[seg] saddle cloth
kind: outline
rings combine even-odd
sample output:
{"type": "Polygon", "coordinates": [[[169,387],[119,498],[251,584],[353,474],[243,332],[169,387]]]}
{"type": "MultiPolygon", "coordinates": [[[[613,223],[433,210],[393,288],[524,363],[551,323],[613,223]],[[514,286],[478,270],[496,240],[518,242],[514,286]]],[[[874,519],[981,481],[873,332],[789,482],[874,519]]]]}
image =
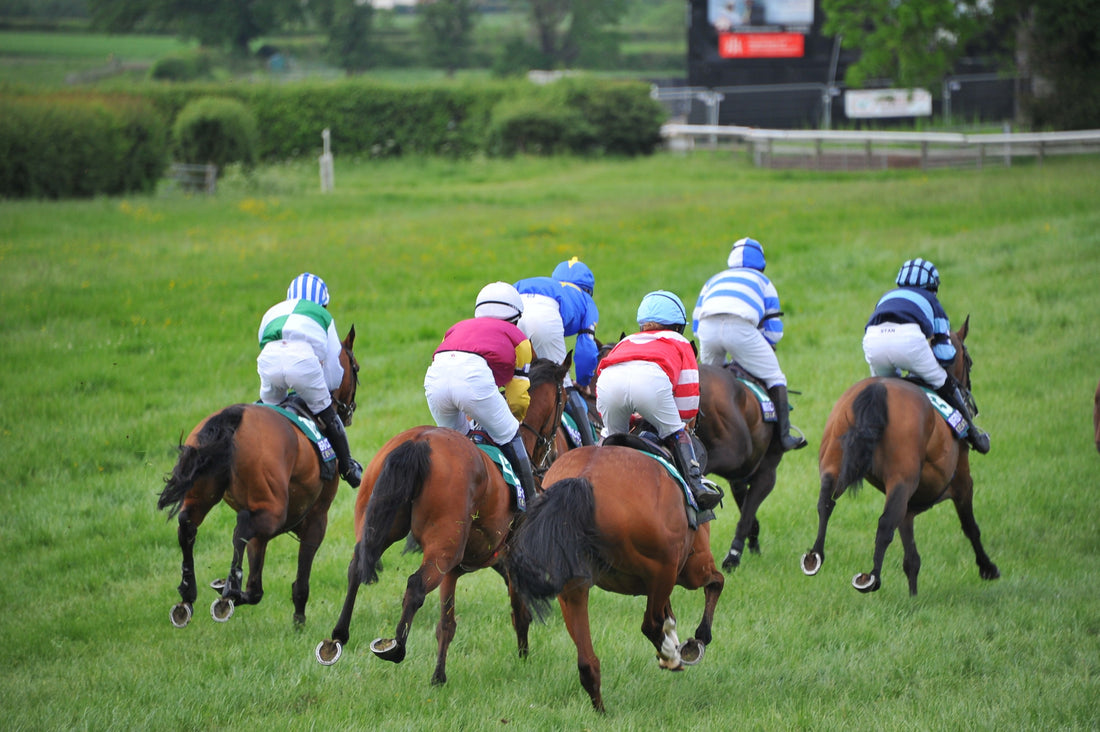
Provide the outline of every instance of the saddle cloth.
{"type": "Polygon", "coordinates": [[[644,431],[638,434],[614,434],[607,437],[602,444],[629,447],[657,461],[677,484],[683,493],[689,521],[692,529],[697,528],[697,524],[708,522],[716,517],[712,510],[704,511],[700,510],[694,498],[686,481],[676,467],[667,456],[666,451],[654,433],[644,431]]]}
{"type": "Polygon", "coordinates": [[[498,466],[505,481],[512,491],[515,498],[517,509],[522,512],[526,512],[526,500],[519,479],[510,462],[504,455],[502,450],[492,442],[486,433],[479,431],[472,431],[469,435],[472,442],[498,466]]]}
{"type": "Polygon", "coordinates": [[[279,405],[271,405],[257,401],[256,404],[278,412],[286,418],[300,430],[310,441],[313,445],[321,463],[321,479],[327,481],[336,476],[336,455],[328,439],[320,431],[316,423],[312,418],[308,418],[295,409],[305,409],[292,400],[288,400],[279,405]]]}
{"type": "Polygon", "coordinates": [[[968,430],[968,425],[960,412],[950,404],[943,399],[931,389],[922,385],[918,385],[925,393],[930,402],[951,429],[955,433],[956,437],[961,439],[966,437],[968,430]]]}

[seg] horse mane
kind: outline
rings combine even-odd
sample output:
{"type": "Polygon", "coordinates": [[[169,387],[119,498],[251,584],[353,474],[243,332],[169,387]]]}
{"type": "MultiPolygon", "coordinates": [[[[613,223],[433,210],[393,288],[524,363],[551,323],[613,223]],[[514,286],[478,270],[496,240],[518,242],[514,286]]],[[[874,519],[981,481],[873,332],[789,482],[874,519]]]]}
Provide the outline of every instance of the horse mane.
{"type": "Polygon", "coordinates": [[[560,366],[551,359],[541,358],[537,358],[532,361],[529,374],[530,386],[533,387],[548,382],[553,382],[557,380],[557,371],[560,366]]]}

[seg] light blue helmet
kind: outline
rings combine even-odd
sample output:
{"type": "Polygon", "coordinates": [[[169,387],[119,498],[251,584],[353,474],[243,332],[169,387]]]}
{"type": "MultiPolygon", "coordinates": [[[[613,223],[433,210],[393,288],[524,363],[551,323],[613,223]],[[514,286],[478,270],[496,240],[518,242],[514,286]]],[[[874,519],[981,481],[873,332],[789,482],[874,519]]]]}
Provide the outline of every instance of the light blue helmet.
{"type": "Polygon", "coordinates": [[[940,280],[936,267],[930,262],[920,258],[905,261],[900,269],[895,282],[899,286],[918,287],[934,293],[938,291],[940,280]]]}
{"type": "Polygon", "coordinates": [[[649,322],[670,326],[685,326],[687,321],[685,308],[679,297],[670,291],[660,290],[649,293],[643,297],[637,312],[637,319],[638,325],[649,322]]]}
{"type": "Polygon", "coordinates": [[[762,245],[755,239],[746,237],[734,242],[728,260],[728,266],[732,268],[737,267],[745,267],[764,272],[766,265],[762,245]]]}
{"type": "Polygon", "coordinates": [[[569,260],[559,263],[555,268],[551,276],[555,280],[572,283],[590,295],[594,293],[594,275],[590,269],[575,256],[569,260]]]}
{"type": "Polygon", "coordinates": [[[287,292],[287,299],[306,299],[323,307],[327,307],[330,298],[328,289],[324,281],[319,277],[308,272],[301,274],[291,282],[287,292]]]}

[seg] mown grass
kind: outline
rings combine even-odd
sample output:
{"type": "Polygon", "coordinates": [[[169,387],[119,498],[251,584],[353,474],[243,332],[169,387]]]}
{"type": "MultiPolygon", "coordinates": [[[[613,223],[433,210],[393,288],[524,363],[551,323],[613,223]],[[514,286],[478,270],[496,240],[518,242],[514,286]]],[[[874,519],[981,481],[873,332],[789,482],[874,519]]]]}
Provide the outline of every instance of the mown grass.
{"type": "MultiPolygon", "coordinates": [[[[486,728],[642,730],[694,726],[706,729],[1094,729],[1100,722],[1097,471],[1089,414],[1097,375],[1100,298],[1100,165],[1095,158],[1061,159],[1011,169],[831,175],[754,170],[737,157],[700,154],[625,161],[336,161],[336,192],[320,195],[315,164],[292,164],[229,176],[213,199],[164,190],[154,196],[67,202],[0,202],[0,357],[9,381],[0,391],[0,470],[5,490],[0,522],[0,705],[7,729],[482,729],[486,728]],[[396,431],[430,420],[420,385],[430,354],[447,325],[467,315],[483,283],[540,274],[575,253],[594,269],[604,338],[629,330],[640,295],[663,286],[692,301],[705,278],[724,265],[730,241],[748,233],[762,240],[787,318],[780,356],[796,395],[794,418],[813,446],[784,459],[776,489],[761,510],[763,552],[729,577],[716,614],[715,640],[701,664],[677,675],[659,672],[639,628],[644,600],[594,592],[592,619],[608,715],[595,716],[577,680],[574,649],[557,614],[532,630],[532,656],[518,660],[502,582],[488,571],[462,579],[447,685],[432,688],[438,596],[432,593],[413,626],[408,659],[397,667],[373,658],[366,643],[394,630],[406,577],[420,559],[390,550],[380,584],[362,589],[343,661],[324,669],[311,656],[339,614],[352,538],[353,491],[342,487],[316,564],[306,630],[293,630],[289,594],[297,545],[284,536],[270,546],[262,605],[241,608],[226,626],[208,619],[206,590],[187,630],[169,626],[180,560],[174,525],[154,510],[179,437],[208,412],[256,397],[255,332],[261,314],[303,269],[326,277],[341,330],[355,323],[362,382],[351,447],[363,461],[396,431]],[[983,583],[951,507],[939,506],[916,521],[923,566],[918,597],[908,597],[897,542],[887,554],[882,591],[866,597],[849,587],[851,575],[868,567],[882,497],[870,487],[840,502],[830,526],[828,561],[818,578],[804,578],[796,562],[816,533],[816,447],[831,403],[866,370],[859,344],[864,320],[904,258],[932,258],[943,276],[942,300],[956,325],[970,313],[975,392],[994,452],[974,459],[977,522],[1002,579],[983,583]]],[[[201,528],[195,557],[201,583],[222,575],[229,561],[233,513],[221,506],[201,528]]],[[[686,635],[698,622],[702,595],[677,589],[672,599],[686,635]]],[[[723,555],[733,534],[736,510],[727,506],[713,525],[713,550],[723,555]]]]}

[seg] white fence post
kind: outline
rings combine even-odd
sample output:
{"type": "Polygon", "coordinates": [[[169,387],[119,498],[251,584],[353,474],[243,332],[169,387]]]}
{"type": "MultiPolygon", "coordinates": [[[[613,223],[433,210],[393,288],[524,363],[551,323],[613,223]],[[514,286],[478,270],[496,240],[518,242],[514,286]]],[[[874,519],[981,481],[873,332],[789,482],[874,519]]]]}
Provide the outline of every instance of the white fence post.
{"type": "Polygon", "coordinates": [[[334,186],[334,179],[333,158],[330,149],[330,130],[326,128],[322,131],[323,145],[323,154],[319,157],[320,169],[320,178],[321,192],[326,193],[332,191],[334,186]]]}

